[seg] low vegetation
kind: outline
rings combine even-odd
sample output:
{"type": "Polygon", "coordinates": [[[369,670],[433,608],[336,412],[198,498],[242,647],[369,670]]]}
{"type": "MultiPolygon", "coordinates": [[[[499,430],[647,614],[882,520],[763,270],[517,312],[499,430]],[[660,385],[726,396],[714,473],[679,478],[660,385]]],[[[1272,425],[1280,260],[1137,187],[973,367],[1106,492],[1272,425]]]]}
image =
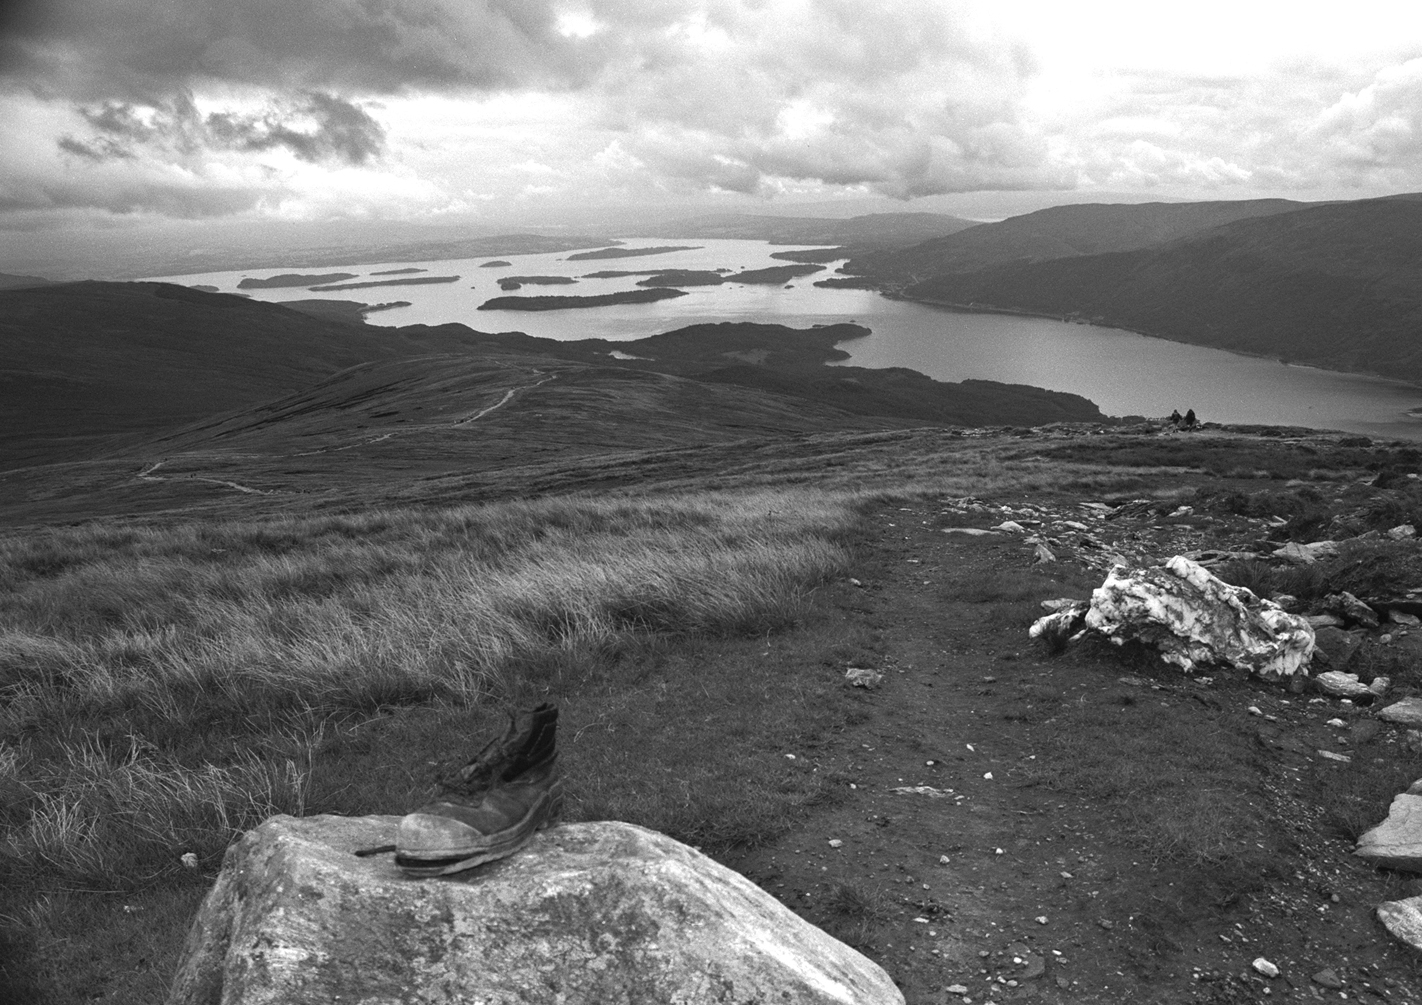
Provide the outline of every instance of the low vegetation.
{"type": "Polygon", "coordinates": [[[638,636],[765,633],[795,622],[808,589],[843,568],[847,555],[831,539],[851,518],[842,501],[750,495],[732,499],[679,498],[633,503],[566,501],[220,525],[186,525],[168,531],[95,527],[12,540],[3,546],[0,653],[5,780],[13,792],[6,835],[9,853],[24,863],[104,886],[138,882],[160,868],[175,835],[204,825],[217,852],[235,830],[303,799],[305,770],[272,737],[309,734],[324,722],[415,704],[466,706],[516,693],[530,667],[549,672],[621,650],[638,636]],[[109,832],[128,828],[153,837],[154,856],[119,852],[109,832]],[[209,764],[215,733],[226,734],[227,764],[209,764]]]}

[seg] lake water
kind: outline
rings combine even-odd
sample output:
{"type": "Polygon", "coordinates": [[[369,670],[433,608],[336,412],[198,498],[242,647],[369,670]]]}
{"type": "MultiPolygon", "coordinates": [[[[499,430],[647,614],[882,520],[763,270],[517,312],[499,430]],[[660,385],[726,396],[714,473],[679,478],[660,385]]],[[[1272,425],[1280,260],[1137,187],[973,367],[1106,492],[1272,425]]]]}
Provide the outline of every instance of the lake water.
{"type": "Polygon", "coordinates": [[[947,382],[975,378],[1027,384],[1075,393],[1093,400],[1106,414],[1158,416],[1193,408],[1201,420],[1334,428],[1380,437],[1422,440],[1422,421],[1408,412],[1422,407],[1422,388],[1398,382],[1290,365],[1147,337],[1115,329],[1010,315],[971,313],[885,298],[871,291],[815,288],[812,281],[833,275],[834,262],[821,273],[770,286],[733,284],[686,288],[687,296],[655,303],[540,312],[478,310],[479,304],[502,295],[589,295],[635,289],[641,275],[594,279],[587,274],[605,270],[648,271],[659,269],[734,270],[789,264],[768,257],[780,248],[757,240],[628,240],[628,248],[696,244],[695,250],[605,260],[567,261],[569,252],[505,257],[510,267],[482,268],[485,258],[212,273],[154,278],[234,292],[243,277],[265,278],[282,272],[359,274],[352,282],[401,278],[370,274],[404,267],[426,269],[418,275],[461,277],[453,283],[313,293],[301,288],[244,291],[259,299],[275,302],[322,297],[371,303],[408,300],[411,306],[368,314],[368,323],[386,326],[459,322],[482,331],[521,331],[544,338],[630,340],[697,323],[724,321],[764,321],[800,327],[854,321],[874,330],[871,336],[841,345],[851,356],[846,365],[910,368],[947,382]],[[573,277],[576,284],[531,286],[505,294],[496,280],[511,275],[573,277]]]}

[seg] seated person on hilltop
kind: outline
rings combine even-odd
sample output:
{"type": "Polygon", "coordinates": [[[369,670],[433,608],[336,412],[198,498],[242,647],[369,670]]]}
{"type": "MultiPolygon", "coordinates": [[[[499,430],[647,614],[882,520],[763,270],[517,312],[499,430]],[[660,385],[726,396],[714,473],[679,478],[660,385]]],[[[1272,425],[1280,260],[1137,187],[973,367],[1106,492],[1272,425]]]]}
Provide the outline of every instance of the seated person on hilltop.
{"type": "Polygon", "coordinates": [[[1189,409],[1184,417],[1183,424],[1185,429],[1194,429],[1198,424],[1196,416],[1193,409],[1189,409]]]}

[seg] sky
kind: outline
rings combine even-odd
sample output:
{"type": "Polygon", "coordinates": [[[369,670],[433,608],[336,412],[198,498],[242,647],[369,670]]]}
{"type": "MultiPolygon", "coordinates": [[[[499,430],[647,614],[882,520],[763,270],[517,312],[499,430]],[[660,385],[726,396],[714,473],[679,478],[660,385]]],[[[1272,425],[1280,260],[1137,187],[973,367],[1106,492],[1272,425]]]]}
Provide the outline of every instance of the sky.
{"type": "Polygon", "coordinates": [[[439,224],[559,219],[602,209],[782,211],[799,203],[992,211],[991,193],[1034,193],[1042,204],[1093,199],[1356,198],[1422,189],[1422,4],[1357,0],[1345,5],[1203,0],[1187,4],[1035,0],[54,0],[10,0],[0,6],[0,230],[18,234],[131,224],[365,221],[439,224]]]}

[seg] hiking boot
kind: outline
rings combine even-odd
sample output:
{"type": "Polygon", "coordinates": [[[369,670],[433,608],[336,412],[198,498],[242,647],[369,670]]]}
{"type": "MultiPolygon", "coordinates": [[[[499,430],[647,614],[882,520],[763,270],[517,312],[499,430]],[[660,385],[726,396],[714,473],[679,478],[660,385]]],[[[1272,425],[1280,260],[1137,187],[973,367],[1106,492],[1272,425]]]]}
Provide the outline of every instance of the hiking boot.
{"type": "Polygon", "coordinates": [[[432,876],[456,873],[512,854],[529,842],[536,831],[555,823],[562,811],[562,783],[557,764],[556,738],[557,708],[547,702],[530,711],[526,729],[519,730],[516,716],[503,737],[490,742],[476,757],[444,782],[445,796],[402,818],[395,848],[397,865],[410,876],[432,876]]]}
{"type": "Polygon", "coordinates": [[[476,797],[500,782],[511,781],[521,775],[540,766],[549,756],[556,756],[556,730],[558,715],[557,706],[544,702],[527,712],[527,723],[523,729],[519,728],[517,714],[511,711],[509,726],[503,736],[492,740],[469,762],[441,782],[441,789],[468,798],[476,797]]]}
{"type": "Polygon", "coordinates": [[[529,842],[536,831],[555,824],[562,810],[562,780],[557,774],[556,754],[543,770],[530,773],[513,782],[491,788],[476,805],[441,800],[429,804],[402,818],[398,831],[395,862],[408,875],[418,877],[454,874],[513,854],[529,842]]]}

